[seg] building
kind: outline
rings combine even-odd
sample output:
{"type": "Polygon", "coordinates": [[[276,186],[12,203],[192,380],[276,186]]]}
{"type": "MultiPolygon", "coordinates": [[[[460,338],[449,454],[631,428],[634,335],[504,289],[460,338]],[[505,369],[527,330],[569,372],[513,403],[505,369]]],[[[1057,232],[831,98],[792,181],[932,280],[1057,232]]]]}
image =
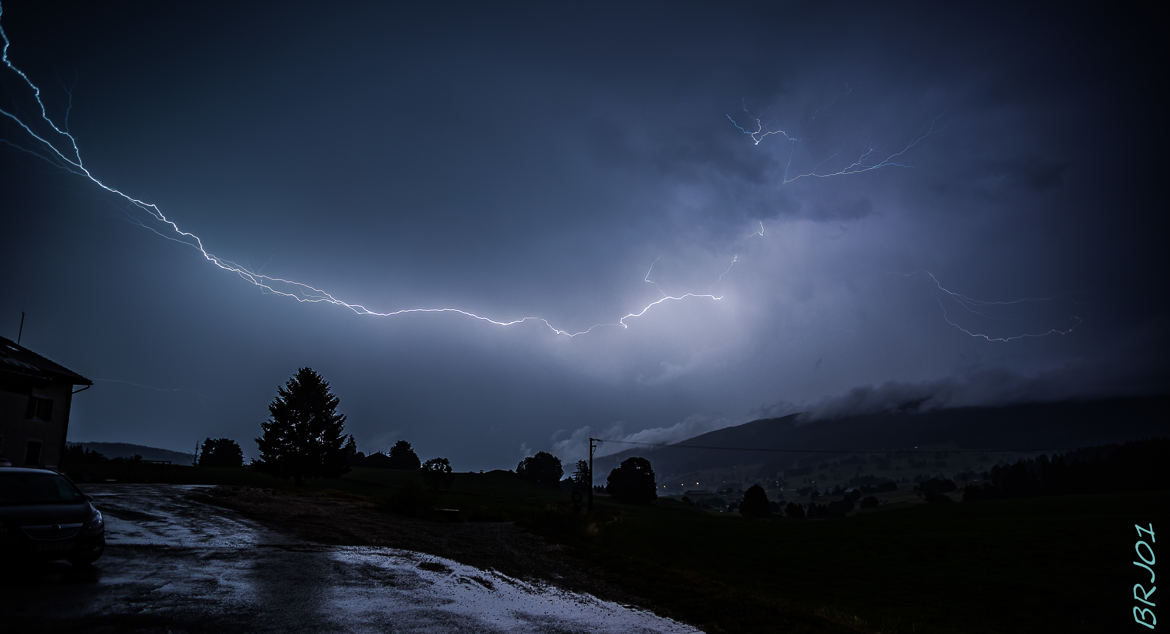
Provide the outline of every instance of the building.
{"type": "Polygon", "coordinates": [[[0,337],[0,465],[6,460],[14,466],[38,466],[55,467],[59,465],[65,449],[71,401],[75,386],[84,386],[77,392],[92,386],[92,381],[5,338],[0,337]]]}

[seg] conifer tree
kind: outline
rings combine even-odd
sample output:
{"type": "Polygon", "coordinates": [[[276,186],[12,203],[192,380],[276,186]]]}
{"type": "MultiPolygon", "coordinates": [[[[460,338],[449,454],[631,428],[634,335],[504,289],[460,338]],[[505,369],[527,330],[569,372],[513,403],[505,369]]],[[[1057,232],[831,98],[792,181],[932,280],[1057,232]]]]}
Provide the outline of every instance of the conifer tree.
{"type": "Polygon", "coordinates": [[[344,432],[345,416],[335,412],[340,400],[330,391],[329,384],[314,370],[306,367],[301,369],[282,387],[278,388],[278,396],[269,404],[270,418],[261,424],[262,435],[256,439],[260,457],[258,464],[260,468],[281,477],[292,477],[298,485],[306,478],[339,476],[348,469],[344,446],[348,437],[344,432]]]}

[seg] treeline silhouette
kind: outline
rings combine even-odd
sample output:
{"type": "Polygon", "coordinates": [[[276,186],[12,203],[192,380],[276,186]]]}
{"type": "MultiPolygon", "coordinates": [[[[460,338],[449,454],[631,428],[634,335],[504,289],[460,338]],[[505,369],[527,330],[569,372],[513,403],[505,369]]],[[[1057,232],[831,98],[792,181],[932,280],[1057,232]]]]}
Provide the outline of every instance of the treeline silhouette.
{"type": "Polygon", "coordinates": [[[132,464],[153,463],[158,464],[166,461],[148,460],[144,459],[142,455],[120,456],[111,458],[95,450],[90,449],[79,443],[67,443],[60,464],[70,467],[109,464],[132,464]]]}
{"type": "Polygon", "coordinates": [[[1117,445],[1110,445],[1080,449],[1051,457],[1045,455],[991,468],[984,482],[970,484],[964,490],[963,498],[965,502],[1005,498],[1149,490],[1170,488],[1170,469],[1165,468],[1170,462],[1170,438],[1158,438],[1117,445]]]}
{"type": "Polygon", "coordinates": [[[62,463],[69,465],[80,465],[97,464],[108,462],[109,458],[97,451],[88,449],[79,443],[67,443],[64,454],[62,456],[62,463]]]}

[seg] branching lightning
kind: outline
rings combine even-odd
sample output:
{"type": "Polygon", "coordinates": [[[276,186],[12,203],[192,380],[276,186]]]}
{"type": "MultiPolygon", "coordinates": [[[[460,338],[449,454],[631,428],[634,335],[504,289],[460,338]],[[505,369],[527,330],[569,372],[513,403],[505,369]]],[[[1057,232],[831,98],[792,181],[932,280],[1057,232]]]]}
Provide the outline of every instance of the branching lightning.
{"type": "Polygon", "coordinates": [[[731,271],[734,267],[739,261],[739,255],[737,254],[733,256],[733,257],[727,268],[718,276],[718,281],[722,281],[731,271]]]}
{"type": "Polygon", "coordinates": [[[869,147],[848,165],[834,171],[819,171],[822,166],[836,158],[836,153],[812,170],[793,176],[789,176],[792,160],[795,150],[791,152],[786,166],[783,184],[789,184],[803,178],[826,178],[856,174],[891,167],[912,167],[912,165],[901,160],[903,156],[929,136],[934,133],[937,119],[932,120],[927,129],[900,149],[879,159],[875,157],[876,147],[869,147]]]}
{"type": "MultiPolygon", "coordinates": [[[[323,289],[304,282],[261,273],[210,252],[198,235],[182,228],[155,203],[137,198],[99,179],[83,160],[78,140],[70,130],[68,122],[73,106],[73,91],[64,87],[68,99],[63,119],[59,122],[50,115],[42,96],[42,89],[9,57],[10,39],[0,23],[0,58],[6,70],[26,88],[39,113],[39,120],[21,118],[18,109],[0,109],[0,115],[14,123],[25,135],[24,143],[0,137],[0,144],[39,159],[75,176],[81,177],[128,205],[128,220],[162,238],[191,247],[207,262],[224,271],[230,272],[263,291],[304,303],[324,303],[344,308],[357,315],[376,317],[392,317],[418,313],[448,313],[502,327],[536,324],[561,337],[571,338],[614,327],[628,328],[630,323],[663,304],[696,300],[718,302],[723,296],[708,292],[691,291],[667,294],[652,276],[660,259],[652,261],[643,277],[643,283],[654,287],[658,294],[656,299],[609,322],[596,323],[583,329],[573,330],[555,325],[544,317],[530,315],[509,319],[498,319],[459,307],[413,307],[384,311],[374,310],[361,303],[343,300],[323,289]]],[[[825,167],[839,158],[836,153],[809,170],[791,175],[793,160],[800,139],[784,129],[772,129],[750,111],[745,103],[740,121],[730,114],[724,116],[738,132],[751,138],[754,147],[770,137],[778,137],[788,141],[790,148],[782,184],[786,185],[802,179],[840,177],[893,167],[912,167],[905,156],[936,131],[937,116],[923,132],[893,152],[881,152],[872,145],[846,165],[835,168],[825,167]]],[[[981,300],[947,288],[932,273],[926,272],[938,293],[936,300],[947,324],[970,337],[997,343],[1070,334],[1083,322],[1074,315],[1070,326],[1009,335],[995,335],[965,326],[952,317],[950,306],[982,318],[994,319],[995,307],[1054,301],[1053,297],[1031,297],[1009,300],[981,300]]],[[[717,278],[716,283],[722,283],[741,259],[737,253],[717,278]]],[[[764,223],[759,222],[759,231],[750,233],[752,237],[766,237],[764,223]]],[[[3,16],[3,7],[0,3],[0,20],[3,16]]]]}
{"type": "Polygon", "coordinates": [[[781,129],[771,130],[766,129],[762,119],[754,116],[744,104],[743,110],[748,119],[754,119],[756,124],[756,130],[750,131],[741,125],[729,114],[725,115],[732,125],[742,133],[751,137],[753,141],[753,145],[759,145],[766,137],[774,135],[779,135],[790,142],[796,143],[798,140],[787,132],[781,129]]]}
{"type": "Polygon", "coordinates": [[[947,309],[945,300],[951,301],[969,313],[980,317],[995,319],[993,315],[988,315],[987,310],[999,307],[1044,303],[1055,301],[1056,297],[1028,297],[1005,300],[985,300],[972,297],[943,286],[934,274],[924,270],[925,275],[929,277],[939,294],[936,299],[944,320],[947,324],[968,336],[991,343],[1006,343],[1026,339],[1070,335],[1083,321],[1078,315],[1071,315],[1071,324],[1064,328],[1053,328],[1032,332],[1027,332],[1011,335],[994,335],[964,326],[953,319],[947,309]]]}
{"type": "MultiPolygon", "coordinates": [[[[744,104],[743,109],[749,119],[755,119],[756,130],[746,129],[729,114],[724,115],[740,133],[750,136],[756,147],[768,136],[778,134],[790,143],[791,147],[785,168],[782,184],[787,185],[801,179],[810,178],[824,179],[851,175],[893,167],[910,168],[911,164],[905,161],[905,156],[935,132],[939,117],[935,117],[923,132],[895,151],[881,154],[872,145],[846,165],[835,169],[825,169],[826,165],[836,160],[839,154],[833,154],[810,170],[791,176],[792,163],[799,139],[783,130],[769,130],[762,119],[753,115],[744,104]]],[[[947,307],[948,302],[956,304],[964,311],[985,319],[999,319],[987,312],[993,308],[1055,301],[1055,297],[1030,297],[1007,300],[983,300],[966,295],[943,286],[936,276],[925,271],[939,293],[936,299],[945,322],[965,335],[991,343],[1005,343],[1027,339],[1069,335],[1083,322],[1079,316],[1072,315],[1071,324],[1064,328],[1054,327],[1036,331],[1007,335],[995,335],[965,326],[954,319],[947,307]]],[[[719,278],[721,280],[738,261],[738,254],[719,278]]],[[[764,230],[762,222],[759,232],[752,235],[764,236],[764,230]]],[[[851,90],[846,86],[846,95],[851,90]]]]}
{"type": "Polygon", "coordinates": [[[768,130],[761,118],[754,116],[744,103],[743,110],[749,119],[754,119],[757,128],[753,131],[744,127],[730,114],[725,115],[729,122],[741,133],[751,137],[754,145],[758,146],[767,136],[780,135],[791,144],[782,184],[786,185],[805,178],[827,178],[851,175],[891,167],[912,167],[912,165],[903,161],[903,156],[934,132],[938,117],[933,120],[925,131],[896,151],[886,154],[879,153],[875,147],[870,146],[847,165],[834,170],[822,171],[823,167],[837,159],[838,154],[834,154],[817,165],[811,170],[794,175],[790,175],[793,160],[799,139],[783,129],[768,130]]]}
{"type": "MultiPolygon", "coordinates": [[[[717,277],[717,282],[722,282],[740,260],[739,254],[735,254],[725,270],[717,277]]],[[[760,229],[749,234],[748,238],[757,237],[762,238],[766,237],[765,229],[763,221],[758,221],[760,229]]]]}
{"type": "MultiPolygon", "coordinates": [[[[3,41],[0,62],[28,88],[40,114],[41,124],[30,123],[11,111],[0,108],[0,115],[10,120],[28,136],[33,149],[0,137],[0,143],[43,160],[63,170],[86,179],[96,186],[126,202],[133,208],[145,213],[148,217],[132,217],[131,221],[166,239],[194,248],[203,259],[220,269],[234,274],[265,292],[293,299],[301,303],[327,303],[347,309],[358,315],[378,317],[391,317],[417,313],[450,313],[502,327],[531,323],[541,324],[556,335],[571,338],[609,327],[628,328],[630,321],[641,317],[659,305],[694,300],[720,301],[724,297],[710,293],[690,292],[668,295],[659,289],[660,297],[637,310],[627,313],[614,321],[594,324],[582,330],[570,330],[556,326],[543,317],[530,316],[501,320],[456,307],[429,308],[425,307],[378,311],[361,304],[343,300],[324,290],[304,282],[259,273],[209,252],[200,237],[194,233],[183,229],[156,204],[139,199],[99,179],[84,162],[76,137],[69,131],[67,119],[72,107],[72,93],[68,89],[69,99],[65,122],[60,124],[51,117],[43,100],[41,88],[9,58],[10,39],[0,24],[0,37],[3,41]]],[[[653,263],[644,280],[658,288],[649,278],[653,263]]],[[[3,7],[0,3],[0,20],[3,16],[3,7]]],[[[777,132],[767,132],[761,138],[777,132]]]]}

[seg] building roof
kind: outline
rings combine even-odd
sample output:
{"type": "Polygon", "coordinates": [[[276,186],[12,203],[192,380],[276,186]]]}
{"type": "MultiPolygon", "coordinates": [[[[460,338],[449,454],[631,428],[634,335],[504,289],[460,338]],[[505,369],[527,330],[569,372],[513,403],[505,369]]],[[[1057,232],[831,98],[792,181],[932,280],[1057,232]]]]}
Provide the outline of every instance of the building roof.
{"type": "Polygon", "coordinates": [[[22,376],[49,380],[55,382],[68,382],[73,385],[92,385],[92,381],[4,337],[0,337],[0,372],[14,374],[22,376]]]}

